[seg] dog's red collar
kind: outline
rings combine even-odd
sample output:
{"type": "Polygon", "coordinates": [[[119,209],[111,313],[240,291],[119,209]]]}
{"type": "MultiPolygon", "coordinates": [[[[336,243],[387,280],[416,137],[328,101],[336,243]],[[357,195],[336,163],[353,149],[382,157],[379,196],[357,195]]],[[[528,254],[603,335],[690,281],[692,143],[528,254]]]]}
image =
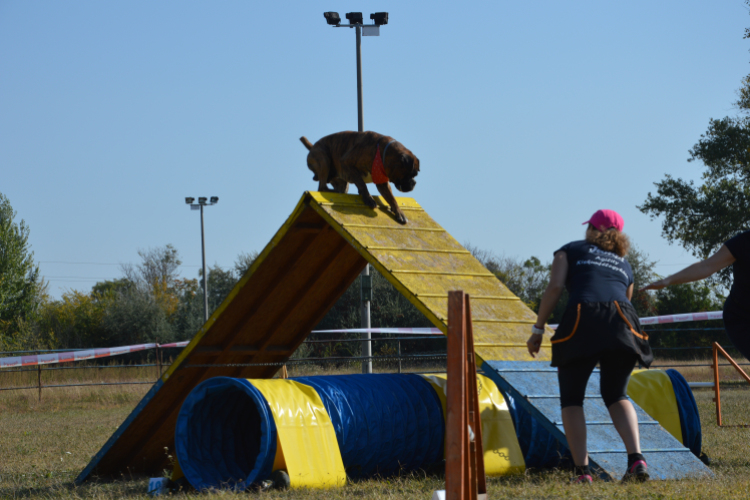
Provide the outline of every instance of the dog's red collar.
{"type": "Polygon", "coordinates": [[[396,141],[390,141],[385,147],[383,151],[382,157],[381,158],[380,148],[378,144],[377,149],[373,163],[371,171],[371,176],[373,181],[376,185],[385,183],[389,182],[389,178],[387,176],[385,172],[384,165],[384,161],[385,155],[389,146],[396,141]]]}

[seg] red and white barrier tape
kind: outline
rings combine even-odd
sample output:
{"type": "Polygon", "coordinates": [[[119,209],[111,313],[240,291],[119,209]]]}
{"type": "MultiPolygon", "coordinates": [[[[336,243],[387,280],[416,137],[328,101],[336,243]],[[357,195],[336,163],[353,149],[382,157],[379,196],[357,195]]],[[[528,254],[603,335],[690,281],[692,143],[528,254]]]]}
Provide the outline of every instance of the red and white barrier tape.
{"type": "MultiPolygon", "coordinates": [[[[150,343],[135,345],[109,348],[93,349],[60,353],[0,358],[0,368],[8,368],[32,366],[88,360],[114,356],[156,348],[158,344],[150,343]]],[[[187,341],[168,344],[159,344],[159,348],[183,347],[190,343],[187,341]]]]}
{"type": "Polygon", "coordinates": [[[166,348],[183,347],[187,346],[189,343],[189,341],[183,341],[174,343],[166,344],[159,344],[160,349],[161,348],[166,348]]]}
{"type": "MultiPolygon", "coordinates": [[[[667,315],[639,318],[639,320],[641,325],[667,324],[672,323],[695,321],[718,320],[723,318],[723,311],[713,311],[711,312],[688,313],[682,314],[667,315]]],[[[556,330],[558,325],[547,325],[556,330]]]]}
{"type": "Polygon", "coordinates": [[[659,316],[640,318],[641,325],[661,324],[694,321],[718,320],[723,318],[723,311],[713,311],[711,312],[705,312],[693,313],[679,314],[659,316]]]}
{"type": "Polygon", "coordinates": [[[5,368],[29,366],[52,364],[58,363],[79,361],[120,355],[143,350],[156,348],[156,344],[142,344],[138,345],[88,350],[60,353],[24,356],[0,358],[0,368],[5,368]]]}
{"type": "Polygon", "coordinates": [[[357,329],[349,329],[327,330],[316,330],[310,333],[383,333],[392,334],[415,335],[442,335],[441,329],[436,328],[361,328],[357,329]]]}
{"type": "MultiPolygon", "coordinates": [[[[9,368],[42,365],[87,360],[119,355],[156,348],[156,343],[127,346],[37,355],[0,358],[0,368],[9,368]]],[[[442,335],[441,329],[435,328],[361,328],[353,329],[314,330],[310,333],[381,333],[407,335],[442,335]]],[[[709,312],[691,313],[659,316],[640,318],[641,325],[665,324],[692,321],[717,320],[723,317],[722,310],[709,312]]],[[[186,347],[190,341],[183,341],[169,344],[158,344],[160,348],[186,347]]],[[[554,329],[558,325],[548,325],[554,329]]]]}

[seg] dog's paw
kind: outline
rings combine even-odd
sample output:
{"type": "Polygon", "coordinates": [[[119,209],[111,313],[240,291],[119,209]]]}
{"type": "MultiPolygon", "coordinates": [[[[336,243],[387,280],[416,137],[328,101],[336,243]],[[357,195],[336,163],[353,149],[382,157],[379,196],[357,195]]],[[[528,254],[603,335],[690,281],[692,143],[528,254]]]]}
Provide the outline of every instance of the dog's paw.
{"type": "Polygon", "coordinates": [[[403,213],[398,212],[394,214],[397,222],[403,225],[407,224],[408,220],[406,218],[403,213]]]}
{"type": "Polygon", "coordinates": [[[370,196],[366,196],[368,197],[362,197],[363,200],[366,206],[372,209],[375,209],[377,205],[376,201],[370,196]]]}

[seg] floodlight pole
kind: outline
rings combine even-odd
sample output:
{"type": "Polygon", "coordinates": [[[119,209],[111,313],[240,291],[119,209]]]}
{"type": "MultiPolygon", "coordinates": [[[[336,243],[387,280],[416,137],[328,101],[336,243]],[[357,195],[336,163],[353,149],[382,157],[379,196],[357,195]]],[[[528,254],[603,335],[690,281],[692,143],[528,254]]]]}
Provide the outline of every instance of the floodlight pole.
{"type": "Polygon", "coordinates": [[[191,210],[200,210],[201,234],[202,262],[203,292],[204,306],[204,324],[208,321],[209,316],[208,301],[208,280],[205,255],[205,241],[204,218],[204,206],[211,206],[218,203],[219,198],[215,196],[208,201],[208,198],[204,197],[200,197],[197,204],[192,202],[196,199],[188,196],[186,199],[186,203],[190,206],[191,210]]]}
{"type": "MultiPolygon", "coordinates": [[[[371,334],[370,308],[372,296],[372,278],[370,274],[370,267],[367,263],[360,276],[361,308],[361,328],[366,329],[361,335],[362,345],[361,355],[363,359],[362,366],[362,373],[372,373],[372,357],[371,334]]],[[[358,22],[343,25],[339,24],[338,14],[330,12],[325,14],[327,21],[335,27],[342,27],[355,28],[356,36],[357,85],[358,127],[358,132],[364,132],[363,111],[362,68],[361,41],[363,26],[361,16],[358,22]],[[331,22],[328,14],[333,14],[335,21],[331,22]]],[[[387,13],[381,13],[379,18],[374,17],[379,13],[371,14],[371,19],[375,19],[375,26],[378,26],[378,30],[375,34],[379,34],[379,26],[387,23],[387,13]],[[384,21],[382,14],[385,14],[384,21]]]]}
{"type": "Polygon", "coordinates": [[[208,320],[209,315],[208,310],[208,297],[207,288],[208,290],[207,275],[205,253],[204,221],[204,205],[200,203],[201,238],[202,256],[203,291],[204,301],[204,325],[208,320]]]}
{"type": "MultiPolygon", "coordinates": [[[[368,331],[362,333],[362,339],[365,340],[362,344],[361,356],[364,358],[362,364],[362,372],[367,374],[372,373],[372,357],[371,334],[369,329],[371,328],[371,319],[370,314],[371,310],[372,284],[372,279],[370,273],[370,267],[368,262],[363,270],[360,277],[361,299],[361,328],[368,329],[368,331]]],[[[363,115],[362,61],[361,52],[361,46],[362,26],[358,24],[355,26],[356,34],[357,87],[358,113],[358,132],[364,132],[363,115]]]]}

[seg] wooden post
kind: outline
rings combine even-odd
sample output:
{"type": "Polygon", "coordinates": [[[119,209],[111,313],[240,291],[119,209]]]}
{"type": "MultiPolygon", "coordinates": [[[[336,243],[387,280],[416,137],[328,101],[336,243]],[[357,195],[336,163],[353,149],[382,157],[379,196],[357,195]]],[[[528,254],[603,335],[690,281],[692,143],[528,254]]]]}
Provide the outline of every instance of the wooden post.
{"type": "Polygon", "coordinates": [[[453,291],[448,293],[448,358],[446,440],[446,485],[445,496],[446,500],[473,500],[479,498],[486,498],[486,482],[484,470],[481,422],[478,405],[478,396],[475,359],[469,297],[461,291],[453,291]],[[473,434],[473,440],[470,434],[470,429],[473,434]]]}
{"type": "Polygon", "coordinates": [[[486,481],[483,454],[482,427],[478,403],[478,396],[476,360],[473,337],[473,327],[471,317],[471,311],[469,295],[465,295],[466,323],[466,347],[468,359],[468,370],[469,418],[474,434],[474,439],[471,443],[472,447],[471,452],[476,480],[475,482],[476,486],[475,495],[486,497],[486,481]]]}
{"type": "Polygon", "coordinates": [[[465,300],[463,291],[450,291],[448,297],[447,375],[446,457],[446,500],[469,500],[468,489],[467,425],[465,407],[466,395],[466,347],[464,339],[465,335],[465,300]]]}
{"type": "Polygon", "coordinates": [[[38,370],[38,393],[39,391],[38,398],[39,402],[41,401],[42,391],[41,372],[41,364],[37,364],[38,370]]]}

